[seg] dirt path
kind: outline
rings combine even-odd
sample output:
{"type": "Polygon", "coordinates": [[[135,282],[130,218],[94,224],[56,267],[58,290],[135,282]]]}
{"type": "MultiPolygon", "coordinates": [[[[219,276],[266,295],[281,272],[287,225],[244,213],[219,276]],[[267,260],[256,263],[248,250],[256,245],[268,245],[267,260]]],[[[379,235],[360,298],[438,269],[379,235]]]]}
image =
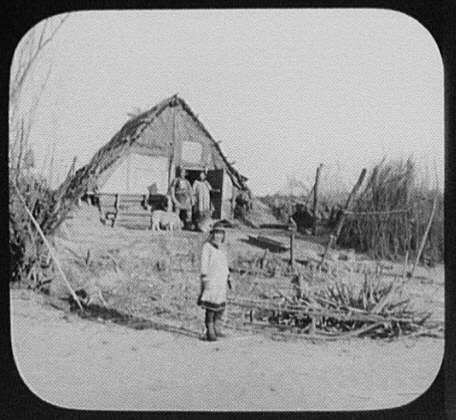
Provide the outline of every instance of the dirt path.
{"type": "Polygon", "coordinates": [[[245,336],[233,334],[215,343],[209,343],[185,336],[150,329],[139,331],[109,323],[99,323],[82,319],[44,305],[41,297],[23,290],[11,290],[11,298],[13,350],[20,374],[29,388],[41,398],[55,405],[80,409],[145,410],[315,410],[376,409],[402,405],[416,398],[429,387],[438,372],[443,354],[443,340],[427,338],[407,339],[389,343],[358,339],[350,341],[314,344],[306,341],[292,342],[280,342],[258,335],[245,336]]]}

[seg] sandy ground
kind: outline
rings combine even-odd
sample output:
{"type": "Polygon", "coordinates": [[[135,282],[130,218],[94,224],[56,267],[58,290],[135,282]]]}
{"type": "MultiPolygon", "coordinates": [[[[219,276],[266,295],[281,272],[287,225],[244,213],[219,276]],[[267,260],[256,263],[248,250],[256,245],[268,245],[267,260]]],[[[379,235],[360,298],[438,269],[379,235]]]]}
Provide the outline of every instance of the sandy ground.
{"type": "MultiPolygon", "coordinates": [[[[175,333],[154,329],[137,330],[109,322],[94,322],[57,309],[47,304],[45,297],[23,289],[11,290],[12,344],[18,370],[27,386],[41,398],[55,405],[83,409],[136,410],[337,410],[375,409],[399,406],[415,399],[428,388],[436,376],[442,361],[444,340],[432,338],[404,338],[393,342],[358,339],[337,342],[277,341],[263,335],[229,331],[229,337],[212,343],[199,340],[195,331],[191,334],[175,333]]],[[[198,271],[184,271],[172,281],[154,268],[157,262],[169,253],[197,251],[203,236],[193,232],[153,234],[149,231],[104,227],[89,208],[66,222],[66,230],[55,244],[73,287],[86,287],[85,279],[102,290],[110,307],[122,309],[122,298],[126,299],[125,309],[134,307],[143,315],[152,314],[155,306],[166,303],[166,298],[190,294],[191,307],[184,307],[190,317],[204,315],[193,303],[196,295],[190,286],[198,279],[198,271]]],[[[420,309],[432,311],[434,319],[443,320],[444,302],[444,278],[443,267],[409,283],[405,291],[420,309]]],[[[265,251],[247,242],[248,235],[257,235],[261,232],[243,228],[228,230],[228,255],[233,260],[239,257],[261,257],[265,251]]],[[[322,245],[297,238],[295,258],[302,259],[308,254],[322,252],[322,245]]],[[[56,296],[67,292],[60,281],[51,282],[51,295],[56,296]]],[[[273,284],[288,283],[289,279],[273,278],[273,284]]],[[[286,234],[277,233],[276,238],[287,242],[286,234]]],[[[401,272],[400,265],[394,269],[401,272]]],[[[279,256],[286,258],[286,252],[279,256]]]]}
{"type": "Polygon", "coordinates": [[[89,321],[45,305],[43,297],[24,290],[11,290],[12,345],[18,370],[27,386],[42,399],[59,406],[83,409],[146,410],[347,410],[387,408],[402,405],[415,399],[429,387],[438,372],[442,360],[444,340],[429,338],[407,339],[391,342],[356,339],[349,341],[314,343],[307,341],[275,341],[261,335],[248,335],[231,332],[227,338],[211,343],[183,335],[149,329],[140,331],[113,324],[89,321]]]}

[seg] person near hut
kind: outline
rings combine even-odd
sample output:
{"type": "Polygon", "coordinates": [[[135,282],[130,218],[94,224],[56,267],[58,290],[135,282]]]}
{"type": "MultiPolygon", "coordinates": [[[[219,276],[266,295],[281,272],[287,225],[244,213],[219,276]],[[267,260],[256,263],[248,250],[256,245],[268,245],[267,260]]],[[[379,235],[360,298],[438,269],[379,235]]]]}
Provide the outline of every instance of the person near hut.
{"type": "Polygon", "coordinates": [[[211,202],[210,193],[212,189],[210,184],[206,178],[206,174],[203,170],[199,175],[199,179],[195,180],[193,184],[193,189],[195,201],[194,206],[194,215],[196,223],[197,223],[212,216],[213,207],[211,202]]]}
{"type": "Polygon", "coordinates": [[[192,218],[193,192],[192,186],[186,178],[186,172],[184,168],[178,167],[176,171],[177,177],[171,182],[169,194],[177,213],[178,213],[180,218],[183,222],[186,229],[191,228],[192,218]]]}
{"type": "Polygon", "coordinates": [[[240,218],[242,219],[246,217],[249,210],[252,210],[250,194],[246,191],[239,191],[239,192],[236,197],[235,202],[235,216],[240,218]]]}
{"type": "Polygon", "coordinates": [[[203,244],[201,258],[201,287],[197,302],[205,311],[206,340],[211,341],[216,341],[218,337],[224,337],[221,328],[221,323],[226,304],[227,286],[231,288],[230,278],[226,253],[224,249],[225,235],[225,230],[218,228],[213,228],[210,233],[207,241],[203,244]]]}

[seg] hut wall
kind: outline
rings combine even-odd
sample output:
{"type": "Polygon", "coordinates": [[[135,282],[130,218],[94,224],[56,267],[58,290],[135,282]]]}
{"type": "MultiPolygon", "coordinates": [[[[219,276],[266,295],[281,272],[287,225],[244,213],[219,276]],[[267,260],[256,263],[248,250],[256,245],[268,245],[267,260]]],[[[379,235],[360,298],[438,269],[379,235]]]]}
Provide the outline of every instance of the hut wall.
{"type": "Polygon", "coordinates": [[[200,168],[204,168],[213,169],[213,160],[211,146],[211,141],[195,124],[191,116],[178,107],[175,111],[174,130],[175,128],[175,139],[177,144],[176,155],[176,162],[182,166],[195,169],[200,168]]]}
{"type": "Polygon", "coordinates": [[[157,192],[164,194],[167,192],[168,182],[168,158],[161,156],[152,156],[136,153],[131,153],[112,174],[100,189],[100,192],[105,193],[138,194],[146,194],[149,186],[155,183],[157,188],[157,192]]]}

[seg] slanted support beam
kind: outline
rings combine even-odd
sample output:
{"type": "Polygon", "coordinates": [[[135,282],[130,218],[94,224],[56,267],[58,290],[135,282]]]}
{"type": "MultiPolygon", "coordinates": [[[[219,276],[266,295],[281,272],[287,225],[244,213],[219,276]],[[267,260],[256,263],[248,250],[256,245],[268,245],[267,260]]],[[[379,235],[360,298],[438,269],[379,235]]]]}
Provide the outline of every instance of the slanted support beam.
{"type": "Polygon", "coordinates": [[[361,173],[357,182],[354,186],[348,197],[344,208],[335,228],[335,232],[330,235],[326,248],[322,256],[320,263],[318,264],[318,268],[321,268],[327,256],[330,249],[337,241],[342,229],[345,218],[346,212],[349,208],[354,197],[357,193],[363,182],[366,175],[367,170],[364,168],[361,173]]]}

